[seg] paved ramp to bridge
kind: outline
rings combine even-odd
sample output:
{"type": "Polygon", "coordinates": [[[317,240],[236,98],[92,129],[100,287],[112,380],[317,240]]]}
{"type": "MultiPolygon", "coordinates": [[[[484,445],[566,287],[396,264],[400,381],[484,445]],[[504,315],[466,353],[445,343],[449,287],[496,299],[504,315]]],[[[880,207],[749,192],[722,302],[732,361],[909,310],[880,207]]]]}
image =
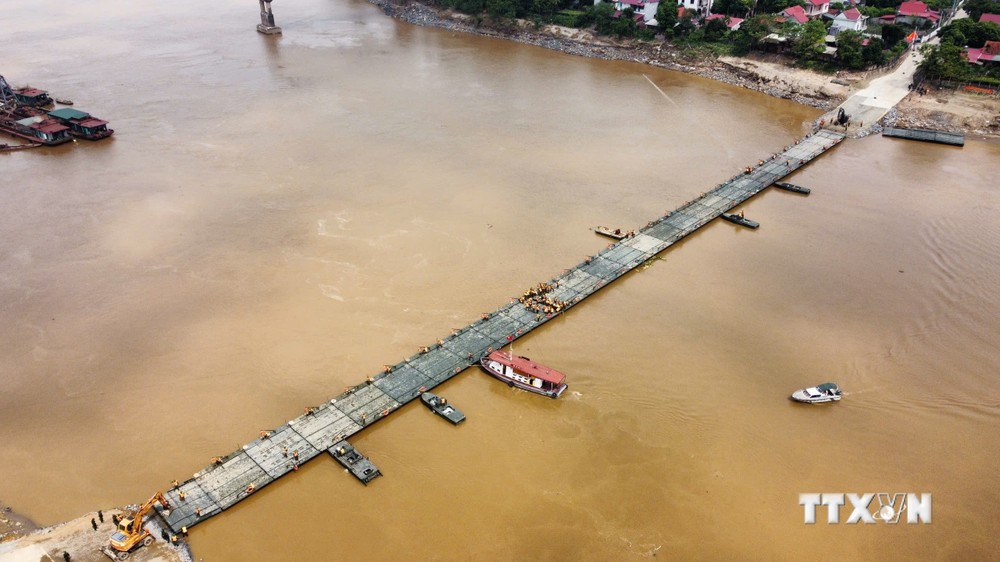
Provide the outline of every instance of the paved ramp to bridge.
{"type": "Polygon", "coordinates": [[[191,527],[235,505],[278,478],[297,470],[299,466],[382,418],[479,361],[481,357],[551,320],[690,234],[842,142],[844,135],[823,129],[794,143],[769,159],[747,169],[691,201],[635,230],[636,234],[611,245],[543,284],[546,298],[559,304],[559,310],[551,313],[531,309],[529,304],[514,300],[391,367],[298,416],[212,463],[166,494],[172,508],[169,512],[156,508],[174,534],[191,527]]]}

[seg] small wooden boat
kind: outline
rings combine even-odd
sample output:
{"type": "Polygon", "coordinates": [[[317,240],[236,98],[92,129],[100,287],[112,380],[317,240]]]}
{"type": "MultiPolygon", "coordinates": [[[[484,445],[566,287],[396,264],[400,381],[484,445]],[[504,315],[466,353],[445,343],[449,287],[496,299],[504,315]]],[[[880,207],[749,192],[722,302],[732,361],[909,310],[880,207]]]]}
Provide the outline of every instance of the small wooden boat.
{"type": "Polygon", "coordinates": [[[812,191],[808,188],[789,183],[783,182],[776,182],[774,185],[779,188],[791,192],[809,195],[812,191]]]}
{"type": "Polygon", "coordinates": [[[593,231],[599,234],[613,238],[617,240],[620,240],[630,236],[631,233],[623,230],[619,228],[613,229],[603,226],[598,226],[593,229],[593,231]]]}
{"type": "Polygon", "coordinates": [[[455,425],[460,423],[465,420],[465,415],[456,409],[444,398],[429,392],[425,392],[421,394],[421,400],[431,411],[455,425]]]}
{"type": "Polygon", "coordinates": [[[722,217],[726,220],[735,224],[752,229],[756,229],[760,226],[758,222],[746,218],[741,214],[722,213],[722,217]]]}
{"type": "Polygon", "coordinates": [[[71,106],[75,103],[73,101],[65,98],[54,98],[56,102],[63,105],[71,106]]]}
{"type": "Polygon", "coordinates": [[[564,374],[535,362],[526,357],[518,356],[497,350],[484,357],[480,361],[481,367],[490,375],[512,386],[556,399],[567,389],[564,374]]]}
{"type": "Polygon", "coordinates": [[[839,401],[842,396],[842,392],[835,383],[824,383],[816,386],[798,390],[792,393],[790,397],[791,400],[804,403],[822,403],[835,401],[839,401]]]}

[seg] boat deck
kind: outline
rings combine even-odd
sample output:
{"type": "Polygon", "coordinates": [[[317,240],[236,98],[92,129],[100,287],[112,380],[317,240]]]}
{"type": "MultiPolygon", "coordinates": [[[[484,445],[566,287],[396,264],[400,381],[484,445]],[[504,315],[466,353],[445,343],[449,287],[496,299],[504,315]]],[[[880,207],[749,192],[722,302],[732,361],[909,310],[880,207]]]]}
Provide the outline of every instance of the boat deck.
{"type": "Polygon", "coordinates": [[[665,215],[651,221],[633,236],[612,244],[547,282],[552,288],[550,296],[566,304],[558,314],[537,314],[515,299],[403,361],[396,364],[267,433],[213,463],[165,494],[173,509],[163,519],[175,534],[183,527],[189,528],[227,509],[326,450],[337,459],[334,449],[346,445],[346,439],[478,362],[481,357],[526,334],[554,318],[731,209],[739,205],[835,146],[845,137],[832,131],[822,130],[795,143],[748,173],[741,173],[665,215]]]}

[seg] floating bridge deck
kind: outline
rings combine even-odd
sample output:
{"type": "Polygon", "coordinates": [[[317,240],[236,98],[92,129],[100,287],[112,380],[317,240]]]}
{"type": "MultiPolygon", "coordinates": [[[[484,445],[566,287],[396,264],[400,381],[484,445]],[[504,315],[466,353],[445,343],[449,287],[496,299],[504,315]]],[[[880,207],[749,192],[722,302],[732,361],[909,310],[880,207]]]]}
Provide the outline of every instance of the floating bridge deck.
{"type": "Polygon", "coordinates": [[[566,303],[560,312],[549,315],[536,313],[517,301],[505,305],[401,362],[390,367],[317,407],[307,409],[305,413],[225,456],[213,460],[209,466],[165,493],[172,510],[157,510],[175,534],[229,508],[280,477],[297,470],[301,464],[324,452],[338,458],[337,449],[346,439],[418,397],[422,391],[437,386],[476,363],[483,356],[547,322],[693,232],[819,156],[843,140],[844,135],[823,129],[802,139],[757,166],[752,167],[697,198],[652,221],[631,236],[613,244],[548,282],[551,298],[566,303]]]}

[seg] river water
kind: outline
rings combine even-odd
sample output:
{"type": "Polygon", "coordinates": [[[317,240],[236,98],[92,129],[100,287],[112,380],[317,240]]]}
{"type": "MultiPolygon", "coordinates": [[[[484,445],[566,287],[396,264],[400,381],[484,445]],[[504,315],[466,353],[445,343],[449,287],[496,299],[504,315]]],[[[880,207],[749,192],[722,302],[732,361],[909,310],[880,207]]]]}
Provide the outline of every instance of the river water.
{"type": "MultiPolygon", "coordinates": [[[[400,24],[361,0],[274,2],[281,38],[256,34],[257,5],[251,1],[133,3],[122,0],[70,3],[46,0],[7,6],[2,17],[3,74],[14,84],[40,86],[113,124],[112,140],[0,155],[0,497],[40,524],[53,524],[94,509],[136,502],[332,396],[602,248],[607,243],[587,230],[600,224],[636,228],[798,138],[819,111],[707,80],[629,63],[589,60],[513,43],[400,24]]],[[[517,351],[568,373],[571,391],[557,402],[513,390],[471,368],[438,389],[469,416],[457,429],[413,403],[353,439],[386,475],[364,488],[324,456],[193,530],[189,542],[204,561],[246,560],[781,559],[984,559],[997,557],[1000,373],[1000,232],[996,175],[1000,146],[971,140],[961,149],[873,137],[848,141],[791,178],[814,189],[810,197],[767,191],[743,207],[763,227],[752,233],[721,222],[708,227],[516,344],[517,351]],[[804,525],[799,493],[930,492],[934,519],[930,525],[866,525],[828,524],[804,525]],[[847,391],[840,404],[804,408],[785,399],[792,390],[830,379],[847,391]]]]}

